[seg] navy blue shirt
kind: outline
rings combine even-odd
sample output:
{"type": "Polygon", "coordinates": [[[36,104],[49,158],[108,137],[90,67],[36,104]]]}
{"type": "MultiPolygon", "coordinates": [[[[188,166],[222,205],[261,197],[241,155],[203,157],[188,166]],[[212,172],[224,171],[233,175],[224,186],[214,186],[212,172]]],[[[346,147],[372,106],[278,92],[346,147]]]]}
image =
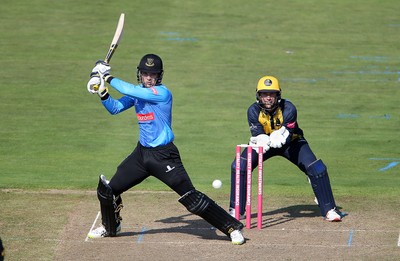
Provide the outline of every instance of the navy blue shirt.
{"type": "Polygon", "coordinates": [[[303,136],[303,131],[299,127],[297,120],[297,110],[295,106],[288,100],[282,99],[279,104],[277,109],[271,114],[263,110],[257,102],[253,103],[248,109],[247,114],[248,122],[251,134],[253,137],[257,136],[261,134],[265,134],[270,135],[272,131],[280,129],[283,125],[288,130],[290,134],[288,138],[290,140],[303,136]]]}

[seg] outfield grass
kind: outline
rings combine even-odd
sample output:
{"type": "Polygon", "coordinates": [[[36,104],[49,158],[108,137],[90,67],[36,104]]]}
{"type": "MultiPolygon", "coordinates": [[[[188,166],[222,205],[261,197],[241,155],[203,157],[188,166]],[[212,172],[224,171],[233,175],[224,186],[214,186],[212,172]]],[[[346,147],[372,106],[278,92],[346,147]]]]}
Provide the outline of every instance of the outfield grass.
{"type": "MultiPolygon", "coordinates": [[[[246,109],[254,100],[254,88],[259,77],[270,73],[280,79],[284,97],[293,101],[299,109],[299,121],[315,153],[327,163],[335,192],[342,195],[351,194],[398,195],[394,190],[399,184],[399,165],[380,172],[390,161],[369,159],[374,158],[387,158],[399,162],[399,58],[400,22],[398,18],[398,1],[301,1],[249,1],[244,4],[239,1],[228,2],[218,1],[121,1],[117,3],[80,1],[7,1],[3,5],[7,11],[0,18],[2,39],[0,53],[2,60],[2,75],[0,82],[2,89],[0,143],[1,163],[0,188],[35,188],[82,189],[95,188],[98,174],[103,173],[111,176],[119,163],[136,144],[138,131],[132,111],[112,118],[102,107],[97,98],[87,93],[85,85],[93,62],[103,57],[111,39],[120,12],[127,13],[124,36],[112,62],[114,75],[135,82],[135,66],[142,55],[151,52],[159,53],[165,63],[165,83],[174,93],[173,127],[184,162],[196,185],[201,189],[210,189],[211,180],[218,178],[224,181],[226,192],[229,181],[229,166],[234,157],[234,144],[247,142],[249,135],[246,120],[246,109]]],[[[279,193],[284,186],[294,193],[309,193],[309,187],[305,185],[305,177],[286,161],[274,159],[267,163],[267,185],[272,192],[279,193]]],[[[140,185],[140,189],[167,189],[159,182],[151,179],[140,185]]]]}
{"type": "MultiPolygon", "coordinates": [[[[391,213],[399,207],[400,159],[399,117],[400,79],[400,22],[398,12],[400,4],[397,0],[348,0],[326,1],[307,0],[259,1],[221,1],[215,0],[193,1],[95,1],[3,0],[0,21],[1,92],[0,165],[0,206],[8,206],[7,210],[1,211],[0,234],[9,250],[9,260],[53,260],[64,227],[73,227],[66,215],[86,198],[80,194],[68,196],[36,193],[9,194],[8,189],[37,190],[57,189],[90,190],[94,193],[100,172],[111,178],[117,166],[136,145],[138,132],[133,110],[114,117],[108,114],[96,96],[85,91],[89,73],[95,61],[103,58],[111,40],[120,12],[126,13],[124,36],[111,63],[113,75],[129,81],[136,81],[136,65],[143,54],[154,52],[163,58],[165,66],[164,82],[174,94],[173,127],[185,166],[198,189],[228,199],[231,167],[235,144],[247,142],[250,134],[246,123],[246,109],[255,99],[255,86],[260,77],[270,73],[280,79],[283,95],[297,105],[299,122],[316,155],[326,163],[337,202],[345,211],[361,214],[371,212],[370,201],[384,202],[381,209],[373,209],[374,213],[391,213]],[[224,184],[220,191],[212,189],[211,182],[220,178],[224,184]]],[[[275,157],[265,164],[265,195],[275,199],[314,198],[304,175],[287,161],[275,157]]],[[[169,190],[160,181],[150,178],[133,190],[169,190]]],[[[381,215],[383,225],[386,218],[393,220],[394,215],[381,215]]],[[[93,193],[93,206],[98,204],[93,193]]],[[[111,90],[113,97],[119,94],[111,90]]]]}

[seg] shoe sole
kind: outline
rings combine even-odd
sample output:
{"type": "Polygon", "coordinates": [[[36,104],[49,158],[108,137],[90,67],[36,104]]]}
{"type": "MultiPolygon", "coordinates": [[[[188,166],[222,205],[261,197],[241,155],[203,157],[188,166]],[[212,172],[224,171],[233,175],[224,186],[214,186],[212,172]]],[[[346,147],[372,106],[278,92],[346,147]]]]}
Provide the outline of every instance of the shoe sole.
{"type": "Polygon", "coordinates": [[[331,222],[341,222],[342,221],[341,218],[338,218],[331,220],[325,218],[326,221],[331,222]]]}
{"type": "Polygon", "coordinates": [[[88,235],[88,238],[92,239],[103,238],[105,237],[103,236],[98,236],[100,237],[96,236],[88,235]]]}

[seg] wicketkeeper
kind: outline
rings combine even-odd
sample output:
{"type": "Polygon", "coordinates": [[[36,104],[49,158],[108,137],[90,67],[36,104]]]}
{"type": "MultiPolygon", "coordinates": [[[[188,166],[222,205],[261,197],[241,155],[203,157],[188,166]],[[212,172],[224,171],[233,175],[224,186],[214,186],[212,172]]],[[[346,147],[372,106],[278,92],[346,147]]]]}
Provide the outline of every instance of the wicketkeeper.
{"type": "MultiPolygon", "coordinates": [[[[343,214],[337,210],[328,175],[327,168],[321,159],[317,159],[303,135],[303,132],[297,121],[297,111],[295,106],[288,100],[281,98],[281,90],[278,80],[272,76],[263,76],[258,82],[256,89],[256,102],[251,105],[247,111],[247,115],[251,136],[249,144],[263,146],[263,160],[265,161],[274,156],[280,156],[285,158],[297,166],[300,170],[306,174],[312,187],[314,194],[322,215],[328,221],[341,221],[343,214]]],[[[241,153],[240,166],[240,217],[245,218],[246,184],[247,148],[241,153]]],[[[235,217],[235,185],[236,161],[234,160],[231,166],[231,185],[230,208],[230,214],[235,217]]],[[[253,148],[252,153],[252,170],[256,169],[258,162],[258,153],[253,148]]]]}
{"type": "Polygon", "coordinates": [[[126,82],[111,75],[109,65],[100,61],[96,63],[87,86],[89,92],[98,94],[104,107],[113,115],[117,114],[134,107],[139,128],[139,141],[133,152],[124,159],[117,168],[116,172],[109,182],[104,175],[100,175],[97,191],[102,217],[102,225],[88,233],[88,237],[95,238],[118,235],[121,230],[121,218],[120,213],[122,206],[121,194],[151,176],[160,180],[181,196],[178,201],[186,207],[188,211],[201,217],[230,238],[233,244],[244,244],[244,238],[241,232],[243,225],[206,195],[194,187],[182,163],[179,151],[173,142],[174,134],[171,127],[172,115],[172,94],[162,82],[163,74],[163,64],[161,58],[154,54],[147,54],[141,59],[137,68],[137,85],[126,82]],[[115,99],[109,94],[105,82],[123,95],[120,99],[115,99]],[[93,86],[99,86],[98,90],[93,86]]]}

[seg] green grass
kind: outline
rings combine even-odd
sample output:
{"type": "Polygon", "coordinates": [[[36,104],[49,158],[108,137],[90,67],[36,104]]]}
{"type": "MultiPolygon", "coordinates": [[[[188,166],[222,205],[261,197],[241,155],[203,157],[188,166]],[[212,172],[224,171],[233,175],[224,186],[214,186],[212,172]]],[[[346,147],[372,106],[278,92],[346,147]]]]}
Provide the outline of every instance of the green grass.
{"type": "MultiPolygon", "coordinates": [[[[280,78],[284,96],[297,104],[299,122],[314,151],[328,166],[335,194],[391,197],[399,195],[395,190],[400,182],[399,165],[385,171],[378,171],[391,162],[370,160],[370,158],[400,158],[399,141],[399,99],[400,23],[398,17],[399,2],[395,1],[287,1],[230,1],[229,5],[222,1],[122,1],[111,4],[107,1],[90,2],[86,1],[6,1],[2,5],[7,10],[0,18],[2,73],[0,83],[2,87],[0,109],[2,115],[0,133],[0,188],[48,189],[95,189],[99,172],[111,177],[119,163],[135,146],[138,132],[133,111],[111,117],[102,107],[97,97],[87,94],[86,84],[90,70],[97,59],[103,58],[111,40],[120,11],[126,13],[124,36],[111,64],[114,75],[130,81],[136,81],[135,68],[142,54],[156,52],[164,59],[165,69],[164,82],[174,93],[173,126],[184,163],[196,186],[201,190],[210,190],[212,180],[218,178],[224,182],[223,191],[228,192],[230,174],[229,169],[234,156],[234,144],[248,142],[249,136],[246,118],[246,109],[254,100],[254,91],[257,80],[267,73],[280,78]]],[[[271,193],[312,194],[304,175],[288,162],[281,159],[272,159],[266,163],[266,187],[271,193]]],[[[137,189],[154,190],[169,189],[153,178],[142,183],[137,189]]]]}
{"type": "MultiPolygon", "coordinates": [[[[66,228],[83,226],[84,221],[69,220],[71,213],[82,208],[98,206],[96,197],[84,194],[87,189],[94,193],[99,173],[111,177],[119,163],[133,150],[138,138],[137,124],[133,110],[113,117],[100,104],[98,97],[87,92],[86,85],[90,71],[95,61],[104,57],[110,43],[120,12],[126,13],[124,36],[111,62],[113,75],[129,81],[136,82],[136,65],[145,53],[157,53],[163,58],[165,66],[164,82],[174,94],[173,125],[177,144],[186,168],[198,189],[226,203],[229,197],[230,169],[235,145],[250,140],[245,111],[255,99],[255,86],[260,77],[270,73],[280,79],[283,96],[297,104],[299,122],[315,154],[327,164],[336,202],[347,212],[356,213],[392,228],[394,215],[388,214],[399,208],[400,165],[380,171],[391,162],[400,162],[400,105],[400,22],[398,12],[400,4],[397,0],[341,0],[335,1],[299,0],[267,1],[212,0],[194,1],[160,0],[138,1],[95,1],[3,0],[0,21],[1,92],[0,163],[0,233],[5,243],[8,260],[53,260],[66,228]],[[59,193],[35,193],[46,189],[79,190],[71,195],[66,191],[59,193]],[[211,189],[213,179],[222,179],[223,185],[220,190],[211,189]]],[[[283,158],[273,158],[265,163],[265,195],[267,199],[297,204],[312,201],[313,195],[305,175],[283,158]]],[[[133,190],[169,190],[164,184],[150,177],[133,190]]],[[[112,96],[119,97],[118,93],[111,90],[112,96]]]]}

